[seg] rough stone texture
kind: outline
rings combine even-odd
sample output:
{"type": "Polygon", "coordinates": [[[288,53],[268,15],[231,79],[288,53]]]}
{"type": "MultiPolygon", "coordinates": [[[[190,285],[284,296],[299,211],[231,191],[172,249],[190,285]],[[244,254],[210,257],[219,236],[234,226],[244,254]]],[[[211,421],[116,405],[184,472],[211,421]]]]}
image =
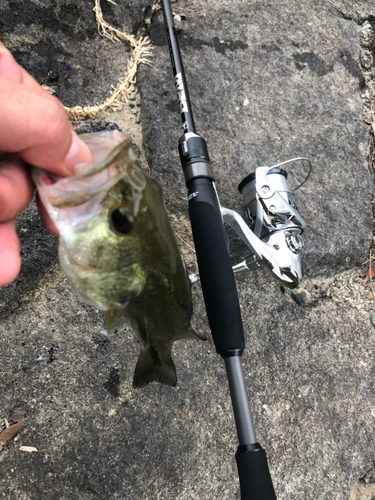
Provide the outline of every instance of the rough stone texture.
{"type": "MultiPolygon", "coordinates": [[[[16,311],[24,301],[28,301],[30,296],[38,289],[41,281],[45,284],[50,283],[54,281],[49,271],[57,261],[57,257],[58,239],[49,232],[44,225],[33,202],[22,214],[18,216],[17,225],[18,233],[22,247],[21,251],[22,265],[22,271],[18,279],[9,285],[0,289],[0,320],[1,322],[10,314],[16,311]]],[[[62,271],[60,271],[60,280],[62,275],[62,271]]]]}
{"type": "MultiPolygon", "coordinates": [[[[21,0],[0,0],[0,39],[12,52],[16,59],[39,83],[50,86],[56,91],[55,95],[67,106],[87,105],[103,101],[111,92],[112,85],[116,85],[119,78],[123,77],[126,71],[129,52],[129,48],[124,44],[111,42],[99,36],[93,8],[94,2],[37,0],[25,2],[21,0]]],[[[146,11],[150,10],[152,0],[121,2],[116,6],[106,1],[101,2],[104,19],[115,27],[130,34],[135,34],[142,24],[146,11]]]]}
{"type": "Polygon", "coordinates": [[[337,11],[337,13],[347,20],[353,20],[358,24],[362,24],[365,20],[374,15],[373,4],[371,1],[365,0],[335,0],[330,2],[337,11]]]}
{"type": "Polygon", "coordinates": [[[375,496],[375,484],[360,484],[354,489],[350,498],[350,500],[358,500],[359,498],[362,500],[374,500],[375,496]]]}
{"type": "MultiPolygon", "coordinates": [[[[177,389],[153,385],[136,392],[131,389],[131,379],[139,350],[129,329],[108,343],[99,342],[96,335],[101,322],[97,312],[79,303],[58,271],[54,271],[55,283],[49,278],[49,286],[1,323],[2,350],[0,356],[2,391],[0,414],[8,418],[13,406],[23,406],[33,417],[0,457],[2,471],[0,491],[4,498],[52,499],[135,498],[195,499],[238,498],[234,459],[235,432],[224,371],[218,358],[205,350],[215,351],[212,342],[180,342],[174,350],[179,379],[177,389]],[[20,445],[35,446],[39,452],[28,456],[18,451],[20,445]],[[52,347],[56,352],[54,362],[46,363],[48,350],[52,347]]],[[[375,397],[374,370],[375,337],[371,324],[352,309],[346,309],[330,301],[322,301],[306,307],[287,302],[276,286],[258,278],[250,284],[244,276],[239,281],[249,349],[244,356],[245,375],[252,403],[259,439],[266,447],[279,499],[291,498],[344,500],[348,498],[354,479],[363,474],[373,458],[373,434],[375,397]],[[259,302],[273,305],[260,312],[259,302]]],[[[202,303],[196,303],[196,328],[204,329],[202,303]]]]}
{"type": "MultiPolygon", "coordinates": [[[[289,0],[281,2],[205,2],[206,18],[201,15],[200,4],[196,2],[196,11],[178,25],[182,50],[197,129],[207,140],[222,204],[242,211],[242,203],[237,188],[239,181],[257,166],[274,164],[295,156],[307,156],[313,163],[313,174],[310,181],[297,193],[300,208],[309,228],[306,237],[305,268],[315,274],[338,270],[340,266],[352,267],[365,261],[372,227],[369,197],[371,186],[367,157],[368,133],[361,116],[361,93],[364,83],[359,64],[359,28],[356,23],[344,20],[327,1],[301,3],[289,0]],[[207,31],[208,27],[216,52],[215,56],[207,31]]],[[[150,32],[151,40],[156,46],[154,67],[141,69],[144,104],[144,138],[153,174],[164,187],[172,211],[185,211],[185,191],[176,151],[179,119],[161,13],[154,16],[150,32]],[[168,197],[171,185],[176,186],[178,196],[168,197]],[[159,108],[162,95],[164,111],[159,108]]]]}
{"type": "MultiPolygon", "coordinates": [[[[9,417],[14,407],[21,406],[33,416],[0,456],[0,497],[10,500],[174,499],[185,500],[239,498],[234,452],[236,443],[232,411],[223,364],[215,354],[212,339],[205,343],[189,341],[176,343],[174,353],[179,382],[175,389],[154,384],[136,392],[130,386],[139,349],[129,328],[106,343],[97,336],[102,321],[98,312],[78,302],[57,264],[57,239],[46,232],[32,204],[18,219],[18,229],[23,245],[23,272],[14,283],[0,290],[0,418],[9,417]],[[31,454],[18,451],[21,445],[35,446],[39,452],[31,454]]],[[[270,164],[301,154],[311,157],[315,168],[310,182],[298,192],[299,207],[308,224],[306,266],[310,274],[329,276],[366,260],[371,233],[370,181],[366,161],[368,137],[361,120],[362,77],[358,67],[359,29],[353,15],[367,17],[373,12],[374,2],[309,1],[251,2],[209,0],[203,4],[207,15],[207,26],[199,3],[190,2],[187,18],[178,27],[198,130],[207,139],[222,203],[242,211],[237,183],[258,164],[270,164]],[[207,30],[208,25],[222,73],[218,71],[207,30]],[[225,81],[229,98],[221,86],[225,81]]],[[[248,347],[243,362],[259,440],[266,448],[279,500],[298,498],[306,500],[348,500],[367,500],[371,493],[375,396],[374,377],[375,334],[371,323],[356,310],[327,298],[294,302],[264,272],[237,278],[248,347]],[[366,491],[359,485],[352,489],[360,476],[370,483],[366,491]]],[[[123,49],[93,35],[96,30],[90,2],[78,0],[74,4],[81,21],[71,30],[63,30],[74,21],[62,13],[63,3],[29,2],[30,10],[17,11],[28,20],[34,11],[36,21],[18,21],[11,12],[22,4],[0,0],[0,36],[41,83],[48,83],[48,72],[64,62],[73,68],[66,78],[58,76],[59,95],[65,104],[99,101],[123,71],[123,49]]],[[[141,69],[143,139],[153,176],[162,184],[171,219],[183,240],[182,249],[190,271],[197,271],[186,212],[186,194],[176,149],[179,121],[169,59],[159,12],[153,16],[149,33],[155,45],[154,67],[141,69]]],[[[208,330],[199,284],[194,289],[194,328],[201,332],[208,330]]],[[[126,28],[133,31],[142,24],[143,13],[121,2],[121,18],[132,20],[126,28]]],[[[234,241],[233,256],[239,256],[245,249],[234,241]]],[[[112,114],[102,119],[117,121],[112,114]]],[[[137,4],[149,8],[150,1],[137,4]]],[[[180,0],[175,9],[186,4],[180,0]]]]}

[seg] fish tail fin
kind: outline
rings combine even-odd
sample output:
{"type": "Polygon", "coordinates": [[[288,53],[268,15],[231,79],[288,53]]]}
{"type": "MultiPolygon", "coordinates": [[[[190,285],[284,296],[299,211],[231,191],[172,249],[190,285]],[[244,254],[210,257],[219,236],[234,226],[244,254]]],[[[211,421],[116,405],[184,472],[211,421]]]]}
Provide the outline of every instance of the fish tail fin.
{"type": "Polygon", "coordinates": [[[171,357],[171,355],[165,364],[160,359],[155,349],[151,346],[147,348],[142,348],[135,370],[133,381],[133,388],[140,388],[145,386],[151,382],[154,381],[174,387],[177,383],[177,378],[175,366],[171,357]]]}

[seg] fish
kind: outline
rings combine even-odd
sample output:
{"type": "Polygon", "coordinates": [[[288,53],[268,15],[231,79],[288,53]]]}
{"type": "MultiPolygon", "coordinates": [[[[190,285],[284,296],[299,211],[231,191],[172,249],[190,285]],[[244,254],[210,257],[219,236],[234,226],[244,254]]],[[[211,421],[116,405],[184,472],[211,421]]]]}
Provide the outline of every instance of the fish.
{"type": "Polygon", "coordinates": [[[164,204],[161,187],[142,170],[131,147],[132,139],[122,132],[114,131],[79,135],[81,139],[88,145],[93,155],[93,165],[77,164],[75,176],[63,178],[38,168],[32,168],[32,175],[41,200],[59,232],[59,261],[69,281],[81,300],[102,311],[106,321],[108,331],[128,320],[141,345],[141,351],[134,371],[133,388],[141,388],[153,381],[172,386],[177,384],[176,370],[172,357],[172,344],[179,339],[195,339],[206,340],[205,336],[197,334],[190,325],[193,310],[191,288],[185,264],[164,204]]]}

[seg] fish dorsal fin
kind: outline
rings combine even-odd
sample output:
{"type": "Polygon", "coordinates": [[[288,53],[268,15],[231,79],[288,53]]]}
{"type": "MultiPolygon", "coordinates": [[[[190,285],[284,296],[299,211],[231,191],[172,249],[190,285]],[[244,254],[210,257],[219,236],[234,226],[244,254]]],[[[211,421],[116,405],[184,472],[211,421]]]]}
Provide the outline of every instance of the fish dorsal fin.
{"type": "Polygon", "coordinates": [[[191,339],[207,341],[207,337],[203,334],[199,334],[190,326],[189,325],[186,329],[182,330],[179,336],[178,335],[178,340],[187,339],[191,339]]]}
{"type": "Polygon", "coordinates": [[[171,357],[167,361],[167,363],[162,363],[154,348],[150,345],[147,349],[143,347],[136,366],[133,381],[133,388],[140,388],[145,386],[151,382],[154,381],[174,387],[177,383],[177,378],[175,366],[171,357]]]}

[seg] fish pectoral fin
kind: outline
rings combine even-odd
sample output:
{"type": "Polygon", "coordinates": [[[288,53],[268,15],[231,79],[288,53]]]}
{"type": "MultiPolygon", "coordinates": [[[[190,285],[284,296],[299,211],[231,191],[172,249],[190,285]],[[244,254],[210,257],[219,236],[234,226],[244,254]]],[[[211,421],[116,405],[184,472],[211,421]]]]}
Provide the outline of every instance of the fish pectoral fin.
{"type": "Polygon", "coordinates": [[[190,325],[188,328],[184,329],[178,337],[178,340],[187,339],[191,339],[207,341],[207,337],[203,334],[198,334],[190,325]]]}
{"type": "Polygon", "coordinates": [[[107,311],[102,311],[104,318],[104,320],[101,331],[107,336],[112,336],[116,331],[120,330],[123,326],[127,324],[128,322],[125,311],[121,311],[112,309],[107,311]]]}
{"type": "Polygon", "coordinates": [[[164,364],[160,359],[155,349],[151,345],[148,349],[143,347],[136,366],[133,381],[133,388],[140,388],[145,386],[151,382],[154,381],[174,387],[177,383],[177,378],[175,366],[171,357],[164,364]]]}
{"type": "Polygon", "coordinates": [[[103,314],[105,321],[106,326],[108,331],[110,331],[112,327],[112,323],[114,310],[113,309],[109,309],[111,310],[103,311],[103,314]]]}

